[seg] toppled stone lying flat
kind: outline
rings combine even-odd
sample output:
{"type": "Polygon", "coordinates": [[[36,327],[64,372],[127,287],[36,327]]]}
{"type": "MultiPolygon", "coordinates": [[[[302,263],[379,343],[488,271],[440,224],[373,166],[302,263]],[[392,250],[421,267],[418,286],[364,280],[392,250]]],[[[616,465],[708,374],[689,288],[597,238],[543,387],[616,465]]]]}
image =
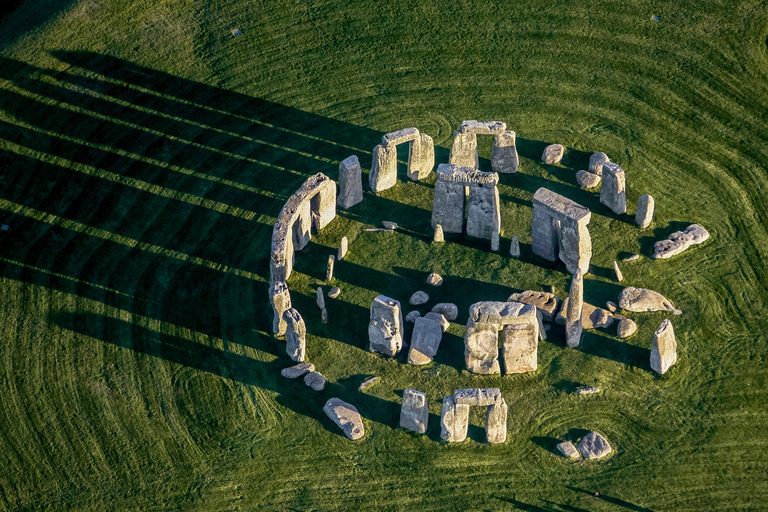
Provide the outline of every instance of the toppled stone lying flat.
{"type": "Polygon", "coordinates": [[[455,390],[454,395],[457,404],[473,406],[487,406],[499,402],[502,398],[500,389],[496,388],[468,388],[464,389],[455,390]]]}
{"type": "Polygon", "coordinates": [[[434,272],[431,272],[427,278],[427,284],[429,284],[433,286],[441,286],[443,283],[443,279],[441,275],[434,272]]]}
{"type": "Polygon", "coordinates": [[[576,447],[569,441],[563,441],[556,446],[557,449],[564,457],[572,459],[576,459],[580,458],[580,454],[576,447]]]}
{"type": "Polygon", "coordinates": [[[589,172],[594,174],[598,176],[602,176],[603,165],[610,162],[609,158],[605,153],[601,152],[596,152],[591,155],[589,161],[589,172]]]}
{"type": "Polygon", "coordinates": [[[344,432],[345,436],[352,440],[357,440],[364,436],[365,432],[362,420],[358,410],[352,405],[337,398],[330,398],[322,409],[330,419],[344,432]]]}
{"type": "Polygon", "coordinates": [[[396,222],[388,221],[382,221],[382,225],[385,229],[392,230],[393,230],[397,229],[398,225],[396,222]]]}
{"type": "Polygon", "coordinates": [[[559,144],[553,144],[546,147],[543,152],[542,157],[542,161],[546,164],[556,164],[560,163],[564,155],[565,149],[563,145],[559,144]]]}
{"type": "Polygon", "coordinates": [[[420,305],[428,302],[429,298],[428,294],[422,291],[418,291],[413,294],[409,300],[409,303],[413,305],[420,305]]]}
{"type": "Polygon", "coordinates": [[[437,303],[432,309],[432,311],[443,315],[448,321],[453,321],[457,319],[458,313],[458,308],[455,304],[449,303],[437,303]]]}
{"type": "Polygon", "coordinates": [[[364,381],[359,385],[358,390],[359,392],[363,392],[377,383],[380,379],[378,376],[374,376],[364,381]]]}
{"type": "Polygon", "coordinates": [[[430,363],[437,352],[441,343],[443,330],[439,323],[431,319],[422,317],[416,319],[411,340],[411,344],[407,361],[411,364],[421,365],[430,363]]]}
{"type": "Polygon", "coordinates": [[[638,254],[634,254],[624,259],[623,261],[627,262],[631,261],[635,261],[640,259],[640,255],[638,254]]]}
{"type": "Polygon", "coordinates": [[[427,398],[425,393],[411,389],[404,389],[399,425],[406,429],[420,433],[425,433],[427,429],[428,417],[429,413],[428,408],[427,398]]]}
{"type": "Polygon", "coordinates": [[[596,387],[581,387],[583,388],[579,388],[574,391],[575,394],[585,395],[592,394],[596,394],[600,393],[600,389],[596,387]]]}
{"type": "Polygon", "coordinates": [[[526,304],[534,305],[541,314],[544,321],[550,322],[554,320],[559,304],[559,299],[552,293],[528,290],[518,293],[514,293],[509,296],[508,301],[519,302],[526,304]]]}
{"type": "Polygon", "coordinates": [[[415,310],[410,312],[406,315],[405,320],[412,323],[416,321],[416,319],[420,318],[421,316],[420,312],[415,310]]]}
{"type": "MultiPolygon", "coordinates": [[[[608,310],[596,307],[588,303],[584,302],[582,308],[582,327],[585,329],[609,328],[614,322],[614,315],[608,310]]],[[[567,321],[566,315],[569,302],[569,298],[564,299],[562,307],[555,320],[558,325],[566,325],[567,321]]]]}
{"type": "Polygon", "coordinates": [[[611,301],[607,301],[606,304],[606,308],[612,313],[614,313],[617,309],[617,304],[611,301]]]}
{"type": "Polygon", "coordinates": [[[302,362],[302,363],[286,368],[281,371],[281,376],[286,378],[293,379],[303,376],[310,372],[314,372],[315,368],[314,364],[307,362],[302,362]]]}
{"type": "Polygon", "coordinates": [[[684,251],[692,245],[700,244],[707,240],[710,236],[707,230],[698,224],[692,224],[683,231],[678,231],[673,233],[665,240],[659,241],[655,243],[652,258],[657,259],[667,259],[684,251]]]}
{"type": "Polygon", "coordinates": [[[424,315],[424,318],[429,319],[435,321],[440,325],[443,332],[445,332],[450,326],[449,322],[442,314],[431,311],[424,315]]]}
{"type": "Polygon", "coordinates": [[[584,458],[587,459],[601,458],[611,453],[612,449],[607,440],[602,436],[596,432],[591,432],[583,437],[578,444],[578,448],[584,458]]]}
{"type": "Polygon", "coordinates": [[[600,184],[601,180],[600,176],[584,170],[581,170],[576,173],[576,180],[580,187],[587,189],[595,188],[600,184]]]}
{"type": "Polygon", "coordinates": [[[676,309],[673,304],[669,300],[659,293],[652,290],[632,287],[628,287],[621,291],[618,302],[619,307],[627,311],[639,312],[669,311],[675,314],[681,314],[682,312],[676,309]]]}
{"type": "Polygon", "coordinates": [[[321,391],[325,388],[326,381],[325,377],[320,373],[316,371],[311,371],[305,375],[304,379],[304,383],[311,388],[316,391],[321,391]]]}

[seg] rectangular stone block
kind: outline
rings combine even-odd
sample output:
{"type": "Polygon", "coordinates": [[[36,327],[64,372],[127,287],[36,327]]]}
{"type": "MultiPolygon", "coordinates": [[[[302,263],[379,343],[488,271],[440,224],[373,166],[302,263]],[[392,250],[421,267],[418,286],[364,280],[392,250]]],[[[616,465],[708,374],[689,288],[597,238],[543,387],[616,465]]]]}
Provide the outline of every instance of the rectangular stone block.
{"type": "Polygon", "coordinates": [[[273,333],[277,335],[284,335],[286,332],[287,325],[283,317],[284,312],[291,308],[291,296],[287,284],[283,281],[278,281],[271,284],[269,291],[269,297],[273,310],[273,333]]]}
{"type": "Polygon", "coordinates": [[[486,406],[497,403],[502,399],[501,391],[497,388],[467,388],[463,389],[455,390],[453,395],[457,404],[462,404],[472,406],[486,406]]]}
{"type": "Polygon", "coordinates": [[[488,443],[495,444],[505,443],[507,435],[507,428],[508,406],[503,398],[500,401],[489,406],[486,415],[486,438],[488,443]]]}
{"type": "Polygon", "coordinates": [[[463,133],[459,131],[454,133],[453,143],[450,150],[449,163],[461,166],[479,169],[479,159],[477,149],[477,139],[475,133],[463,133]]]}
{"type": "Polygon", "coordinates": [[[437,321],[423,317],[419,317],[415,321],[408,358],[408,363],[419,365],[427,364],[432,361],[438,350],[442,339],[442,327],[437,321]]]}
{"type": "Polygon", "coordinates": [[[310,198],[310,204],[313,226],[316,230],[320,230],[327,226],[336,216],[336,183],[326,177],[326,179],[317,189],[315,194],[310,198]]]}
{"type": "Polygon", "coordinates": [[[369,176],[369,185],[371,190],[376,193],[392,188],[397,183],[397,150],[395,145],[387,146],[380,144],[373,149],[372,167],[369,176]]]}
{"type": "Polygon", "coordinates": [[[469,417],[469,406],[465,405],[457,404],[453,396],[448,396],[444,397],[442,406],[441,419],[441,437],[444,441],[451,442],[460,442],[465,440],[467,436],[469,417]]]}
{"type": "Polygon", "coordinates": [[[488,240],[492,239],[494,233],[498,234],[500,227],[500,204],[498,188],[494,185],[486,184],[478,184],[470,188],[467,204],[467,218],[466,225],[467,235],[488,240]]]}
{"type": "Polygon", "coordinates": [[[603,163],[602,185],[600,195],[600,202],[619,215],[626,213],[626,203],[625,174],[623,169],[618,165],[611,162],[603,163]]]}
{"type": "Polygon", "coordinates": [[[345,209],[356,205],[363,201],[362,176],[362,170],[357,156],[353,155],[340,162],[339,171],[339,194],[337,200],[338,206],[345,209]]]}
{"type": "Polygon", "coordinates": [[[303,201],[297,210],[293,224],[293,242],[295,250],[301,250],[308,244],[311,239],[311,233],[312,219],[310,201],[303,201]]]}
{"type": "Polygon", "coordinates": [[[409,148],[408,168],[407,173],[409,179],[416,181],[424,179],[429,176],[434,167],[435,160],[434,143],[432,137],[426,134],[422,133],[410,143],[409,148]]]}
{"type": "Polygon", "coordinates": [[[291,307],[284,312],[282,316],[287,325],[286,332],[286,352],[293,361],[300,362],[304,362],[306,357],[306,327],[303,319],[297,310],[291,307]]]}
{"type": "Polygon", "coordinates": [[[385,134],[382,138],[382,144],[388,147],[397,145],[405,142],[409,142],[417,139],[420,133],[418,129],[414,127],[408,127],[410,128],[405,128],[385,134]]]}
{"type": "Polygon", "coordinates": [[[441,181],[439,180],[435,183],[435,187],[431,222],[433,229],[439,224],[441,225],[444,233],[462,233],[464,225],[465,199],[464,185],[460,183],[441,181]]]}
{"type": "Polygon", "coordinates": [[[494,324],[477,324],[470,320],[468,323],[465,336],[465,366],[467,370],[473,373],[484,374],[496,374],[500,373],[500,369],[498,359],[498,326],[494,324]]]}
{"type": "Polygon", "coordinates": [[[558,254],[558,236],[555,223],[558,222],[551,215],[542,208],[538,208],[534,205],[532,224],[532,252],[540,257],[552,262],[556,262],[558,254]]]}
{"type": "Polygon", "coordinates": [[[523,373],[537,370],[537,354],[539,334],[538,318],[536,321],[528,324],[508,325],[504,327],[503,332],[504,339],[502,350],[502,355],[504,364],[505,374],[523,373]]]}
{"type": "Polygon", "coordinates": [[[519,160],[516,148],[516,135],[514,131],[505,131],[502,133],[495,135],[494,142],[491,153],[491,165],[494,172],[508,174],[517,172],[519,168],[519,160]]]}
{"type": "Polygon", "coordinates": [[[370,315],[370,321],[368,330],[369,338],[369,350],[379,352],[391,356],[395,355],[402,349],[402,329],[403,323],[402,312],[399,301],[390,298],[382,295],[378,295],[371,304],[370,315]]]}
{"type": "Polygon", "coordinates": [[[586,223],[583,217],[581,220],[575,221],[571,219],[564,219],[560,221],[560,226],[559,239],[560,243],[559,258],[563,262],[570,273],[574,273],[580,269],[584,273],[588,272],[592,254],[592,250],[591,237],[586,223]]]}
{"type": "Polygon", "coordinates": [[[650,363],[652,370],[660,374],[665,373],[677,360],[677,345],[673,327],[669,320],[665,319],[660,326],[654,333],[653,344],[651,352],[650,363]]]}
{"type": "Polygon", "coordinates": [[[496,135],[502,133],[506,130],[506,125],[504,122],[496,121],[484,121],[468,120],[461,123],[459,131],[463,133],[484,134],[496,135]]]}
{"type": "Polygon", "coordinates": [[[400,421],[399,423],[401,427],[420,433],[425,433],[427,429],[429,412],[427,398],[425,393],[411,389],[405,389],[403,393],[403,401],[401,406],[400,421]]]}

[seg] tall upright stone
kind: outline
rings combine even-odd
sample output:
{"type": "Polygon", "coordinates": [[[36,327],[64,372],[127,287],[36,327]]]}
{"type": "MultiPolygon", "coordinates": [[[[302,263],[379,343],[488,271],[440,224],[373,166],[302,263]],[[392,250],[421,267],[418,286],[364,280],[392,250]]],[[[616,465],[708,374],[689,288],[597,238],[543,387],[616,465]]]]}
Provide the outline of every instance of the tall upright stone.
{"type": "Polygon", "coordinates": [[[616,278],[619,283],[623,280],[623,275],[618,265],[617,261],[613,260],[613,267],[616,278]]]}
{"type": "Polygon", "coordinates": [[[535,307],[531,307],[531,313],[534,319],[526,324],[513,324],[504,326],[502,330],[503,336],[502,358],[503,358],[505,374],[522,373],[529,372],[537,370],[537,358],[538,340],[540,336],[539,325],[535,307]]]}
{"type": "Polygon", "coordinates": [[[589,172],[597,175],[602,177],[603,168],[604,164],[610,162],[610,160],[606,154],[602,152],[596,152],[591,155],[589,161],[589,172]]]}
{"type": "Polygon", "coordinates": [[[467,436],[469,417],[469,405],[457,404],[456,400],[452,394],[443,398],[441,417],[441,437],[444,441],[451,442],[460,442],[465,440],[467,436]]]}
{"type": "Polygon", "coordinates": [[[635,221],[639,228],[643,229],[649,227],[653,219],[655,204],[654,198],[648,194],[644,194],[639,198],[635,221]]]}
{"type": "Polygon", "coordinates": [[[273,309],[273,333],[276,335],[284,335],[286,332],[286,323],[283,317],[284,312],[291,307],[291,297],[286,283],[282,281],[273,282],[270,288],[269,295],[271,304],[273,309]]]}
{"type": "Polygon", "coordinates": [[[343,236],[340,241],[340,242],[337,254],[337,260],[341,261],[346,255],[348,251],[348,246],[349,244],[347,236],[343,236]]]}
{"type": "Polygon", "coordinates": [[[496,374],[500,373],[500,368],[498,358],[498,324],[480,323],[475,322],[470,319],[467,326],[465,336],[465,365],[467,370],[473,373],[484,374],[496,374]]]}
{"type": "Polygon", "coordinates": [[[479,183],[470,188],[470,192],[467,203],[467,210],[466,229],[467,235],[479,238],[487,239],[491,239],[494,232],[498,234],[500,227],[500,202],[498,189],[495,183],[479,183]]]}
{"type": "Polygon", "coordinates": [[[477,148],[477,137],[475,133],[469,132],[463,132],[459,130],[455,132],[449,158],[449,163],[451,164],[478,169],[479,167],[479,160],[477,148]]]}
{"type": "Polygon", "coordinates": [[[382,295],[378,295],[371,304],[370,315],[370,321],[368,329],[369,339],[369,350],[379,352],[390,356],[394,356],[401,350],[403,341],[402,334],[403,320],[400,302],[394,299],[382,295]]]}
{"type": "Polygon", "coordinates": [[[491,164],[493,171],[503,174],[516,173],[519,168],[519,163],[518,154],[516,148],[516,136],[515,132],[511,130],[495,135],[494,142],[491,153],[491,164]]]}
{"type": "Polygon", "coordinates": [[[650,365],[653,371],[663,375],[677,360],[677,345],[673,327],[669,320],[665,319],[660,326],[654,333],[653,344],[650,359],[650,365]]]}
{"type": "Polygon", "coordinates": [[[306,357],[306,328],[304,320],[296,309],[290,308],[282,314],[287,326],[286,335],[286,353],[293,361],[300,362],[304,362],[306,357]]]}
{"type": "Polygon", "coordinates": [[[507,435],[507,425],[508,407],[503,397],[501,400],[488,406],[486,414],[486,438],[488,443],[495,444],[505,443],[507,435]]]}
{"type": "Polygon", "coordinates": [[[600,194],[600,202],[617,214],[626,214],[626,199],[625,174],[623,169],[615,163],[608,162],[603,165],[603,182],[600,194]]]}
{"type": "Polygon", "coordinates": [[[335,263],[335,256],[333,255],[329,255],[327,264],[326,281],[326,282],[330,282],[333,278],[334,269],[335,263]]]}
{"type": "Polygon", "coordinates": [[[321,287],[316,288],[316,303],[319,309],[321,310],[325,309],[325,300],[324,293],[321,287]]]}
{"type": "Polygon", "coordinates": [[[535,254],[554,263],[558,258],[564,262],[569,272],[574,273],[580,268],[585,274],[588,270],[592,252],[591,238],[587,227],[591,217],[589,209],[545,188],[539,188],[533,196],[532,249],[535,254]]]}
{"type": "Polygon", "coordinates": [[[437,178],[435,185],[432,215],[432,227],[436,228],[439,223],[445,233],[462,233],[465,219],[465,183],[452,179],[456,167],[440,164],[436,172],[437,178]]]}
{"type": "Polygon", "coordinates": [[[342,208],[349,208],[358,204],[363,201],[362,176],[362,170],[357,156],[352,155],[341,162],[339,168],[339,193],[337,199],[337,205],[342,208]]]}
{"type": "Polygon", "coordinates": [[[403,393],[403,399],[401,407],[400,420],[400,426],[409,430],[421,433],[425,433],[427,429],[429,412],[427,398],[425,393],[411,389],[405,389],[403,393]]]}
{"type": "Polygon", "coordinates": [[[397,150],[395,145],[387,146],[380,144],[373,149],[373,154],[372,165],[369,177],[369,186],[375,194],[393,187],[397,181],[397,150]]]}
{"type": "Polygon", "coordinates": [[[409,145],[409,154],[407,175],[410,179],[415,181],[424,179],[431,173],[434,167],[435,160],[434,143],[432,137],[423,133],[419,133],[418,137],[413,140],[409,145]]]}
{"type": "Polygon", "coordinates": [[[583,328],[582,320],[583,300],[583,275],[580,269],[573,275],[568,301],[566,328],[566,343],[568,347],[576,348],[580,344],[583,328]]]}

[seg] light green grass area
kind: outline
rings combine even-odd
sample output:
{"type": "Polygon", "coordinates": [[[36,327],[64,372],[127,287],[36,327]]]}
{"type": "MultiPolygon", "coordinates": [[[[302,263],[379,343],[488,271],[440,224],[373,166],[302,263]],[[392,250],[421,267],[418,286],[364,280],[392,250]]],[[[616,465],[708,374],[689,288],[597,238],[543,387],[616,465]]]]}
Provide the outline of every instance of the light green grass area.
{"type": "MultiPolygon", "coordinates": [[[[768,5],[763,1],[693,2],[522,0],[517,2],[168,0],[28,0],[0,26],[0,190],[0,247],[0,510],[414,510],[643,511],[760,510],[768,500],[768,338],[764,333],[768,290],[768,175],[768,5]],[[329,380],[323,393],[279,376],[292,363],[271,333],[272,312],[267,300],[271,227],[285,200],[316,171],[338,178],[338,162],[355,153],[368,173],[372,149],[387,131],[414,126],[435,138],[437,162],[447,162],[452,133],[464,119],[499,120],[517,132],[521,172],[501,177],[502,251],[493,254],[487,242],[449,234],[444,245],[431,244],[430,215],[434,181],[408,182],[402,149],[398,186],[340,213],[301,253],[289,282],[294,304],[307,320],[309,358],[329,380]],[[639,333],[623,341],[611,329],[586,332],[580,349],[567,349],[559,326],[540,344],[538,372],[511,376],[476,376],[463,370],[463,336],[469,305],[480,300],[504,300],[514,291],[552,287],[565,298],[571,280],[563,265],[547,263],[531,253],[531,197],[544,186],[590,208],[594,252],[584,300],[601,307],[626,285],[653,288],[671,299],[685,314],[635,313],[639,333]],[[435,362],[423,368],[367,352],[368,307],[380,292],[406,303],[417,289],[431,294],[422,314],[438,302],[456,302],[461,314],[445,335],[435,362]],[[510,408],[508,439],[502,446],[485,444],[482,412],[473,410],[468,441],[450,446],[440,441],[440,400],[455,389],[468,386],[500,387],[510,408]],[[574,181],[593,151],[603,151],[626,170],[629,215],[616,216],[574,181]],[[615,448],[608,460],[570,463],[555,453],[555,443],[599,430],[615,448]],[[695,222],[710,230],[711,240],[667,261],[650,260],[654,242],[695,222]],[[660,378],[648,366],[653,330],[670,317],[678,339],[678,363],[660,378]],[[430,402],[429,432],[419,436],[396,427],[404,388],[424,390],[430,402]],[[367,435],[349,442],[321,411],[326,400],[335,395],[359,407],[367,435]],[[632,222],[637,198],[648,192],[657,200],[653,227],[640,231],[632,222]],[[324,283],[325,263],[345,234],[351,246],[332,283],[324,283]],[[313,290],[341,286],[342,296],[328,302],[329,323],[321,324],[313,290]],[[550,143],[563,143],[569,150],[561,166],[541,164],[541,150],[550,143]],[[626,281],[616,284],[610,264],[635,252],[643,258],[621,266],[626,281]],[[364,232],[384,219],[401,224],[395,233],[364,232]],[[580,397],[570,393],[577,385],[597,385],[601,395],[580,397]],[[521,238],[522,259],[507,257],[511,236],[521,238]],[[433,289],[423,282],[432,270],[444,275],[445,285],[433,289]],[[376,374],[380,383],[360,394],[358,383],[376,374]]],[[[481,170],[489,170],[491,137],[480,137],[481,170]]]]}

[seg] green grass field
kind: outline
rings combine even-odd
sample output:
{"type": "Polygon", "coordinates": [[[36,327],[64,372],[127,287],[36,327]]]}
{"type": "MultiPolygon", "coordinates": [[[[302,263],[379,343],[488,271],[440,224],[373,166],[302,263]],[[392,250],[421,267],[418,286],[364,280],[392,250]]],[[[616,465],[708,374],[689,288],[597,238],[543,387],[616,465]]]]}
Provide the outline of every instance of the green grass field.
{"type": "MultiPolygon", "coordinates": [[[[765,0],[694,2],[523,0],[518,2],[170,0],[28,0],[0,24],[0,223],[9,226],[0,235],[0,510],[410,510],[645,511],[762,510],[768,500],[768,337],[765,332],[768,243],[768,5],[765,0]],[[521,172],[501,177],[502,252],[491,253],[488,243],[451,235],[443,246],[431,244],[430,214],[434,180],[407,181],[402,163],[398,186],[344,211],[299,254],[290,285],[294,303],[307,320],[309,358],[329,380],[323,393],[278,375],[292,363],[272,333],[267,297],[271,228],[282,205],[307,177],[319,171],[337,179],[339,161],[355,153],[368,173],[372,149],[386,131],[413,126],[435,138],[437,162],[447,162],[452,133],[464,119],[501,120],[518,133],[521,172]],[[592,209],[593,258],[584,299],[601,307],[626,285],[653,288],[671,299],[684,315],[628,314],[640,325],[637,335],[622,341],[612,329],[586,332],[580,349],[566,349],[561,327],[540,344],[538,372],[512,376],[476,376],[463,371],[463,334],[469,305],[480,300],[504,300],[511,292],[553,286],[562,299],[571,281],[563,265],[547,263],[531,254],[531,197],[543,185],[592,209]],[[419,288],[431,294],[431,302],[456,302],[460,309],[432,365],[420,368],[367,352],[368,307],[379,292],[406,302],[419,288]],[[500,387],[510,407],[508,441],[495,447],[485,443],[482,412],[473,410],[468,441],[448,446],[440,441],[440,399],[458,387],[500,387]],[[627,171],[629,216],[615,216],[573,178],[593,151],[604,151],[627,171]],[[592,429],[603,433],[615,448],[609,460],[571,463],[555,453],[554,445],[592,429]],[[653,242],[696,221],[710,231],[711,240],[669,260],[651,261],[653,242]],[[333,395],[354,403],[365,417],[366,437],[352,443],[323,415],[322,406],[333,395]],[[669,316],[677,333],[679,362],[660,378],[649,369],[652,332],[669,316]],[[417,436],[396,427],[404,388],[426,391],[430,402],[429,433],[417,436]],[[330,322],[323,325],[313,299],[342,235],[350,238],[350,253],[335,269],[342,296],[328,302],[330,322]],[[633,226],[634,207],[644,192],[656,197],[655,224],[644,231],[633,226]],[[542,165],[541,150],[556,141],[569,149],[561,166],[542,165]],[[643,259],[622,265],[625,281],[616,284],[610,264],[635,252],[643,259]],[[384,219],[401,224],[395,233],[363,232],[384,219]],[[581,398],[569,393],[578,385],[598,385],[604,393],[581,398]],[[512,235],[521,237],[522,259],[506,257],[512,235]],[[443,287],[430,289],[423,281],[432,270],[445,276],[443,287]],[[382,380],[363,395],[356,390],[361,381],[376,374],[382,380]]],[[[489,170],[491,137],[480,137],[481,169],[489,170]]]]}

